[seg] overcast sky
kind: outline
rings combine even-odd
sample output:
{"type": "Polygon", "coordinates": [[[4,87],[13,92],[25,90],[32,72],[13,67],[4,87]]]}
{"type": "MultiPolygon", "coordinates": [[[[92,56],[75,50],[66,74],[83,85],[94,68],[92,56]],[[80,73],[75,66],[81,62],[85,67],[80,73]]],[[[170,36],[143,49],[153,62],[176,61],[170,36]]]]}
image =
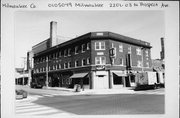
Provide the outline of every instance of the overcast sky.
{"type": "Polygon", "coordinates": [[[54,11],[35,11],[17,12],[15,15],[15,67],[23,67],[23,57],[25,57],[28,50],[31,50],[32,46],[40,42],[49,38],[50,24],[51,21],[56,21],[58,26],[57,27],[57,34],[61,36],[74,38],[74,37],[82,35],[89,32],[102,31],[108,31],[138,39],[145,41],[150,42],[152,47],[151,52],[152,59],[160,58],[160,54],[161,48],[160,38],[165,36],[164,29],[165,31],[164,20],[164,11],[154,11],[149,11],[54,11]]]}

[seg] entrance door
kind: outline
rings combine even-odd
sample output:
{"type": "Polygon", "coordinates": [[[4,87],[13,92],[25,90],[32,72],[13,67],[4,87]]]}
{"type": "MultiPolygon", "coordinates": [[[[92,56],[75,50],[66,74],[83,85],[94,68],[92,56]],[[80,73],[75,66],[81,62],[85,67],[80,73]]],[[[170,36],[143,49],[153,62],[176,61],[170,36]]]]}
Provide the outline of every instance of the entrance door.
{"type": "Polygon", "coordinates": [[[98,72],[96,72],[94,79],[94,88],[97,89],[108,89],[109,88],[108,79],[108,72],[104,71],[100,71],[100,73],[98,72]]]}
{"type": "Polygon", "coordinates": [[[126,78],[125,76],[125,83],[126,87],[130,87],[131,85],[130,86],[130,81],[129,77],[131,76],[127,76],[126,78]]]}

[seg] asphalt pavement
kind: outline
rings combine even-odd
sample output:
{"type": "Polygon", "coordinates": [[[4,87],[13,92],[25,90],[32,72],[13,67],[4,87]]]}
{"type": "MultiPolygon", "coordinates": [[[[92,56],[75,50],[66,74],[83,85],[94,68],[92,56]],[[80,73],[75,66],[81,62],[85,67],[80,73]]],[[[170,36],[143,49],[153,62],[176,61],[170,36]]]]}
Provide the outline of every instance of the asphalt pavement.
{"type": "Polygon", "coordinates": [[[21,100],[17,100],[16,103],[16,114],[19,115],[36,115],[49,116],[72,115],[111,115],[134,114],[164,114],[164,100],[165,102],[164,93],[164,89],[151,90],[143,91],[137,91],[133,92],[132,90],[124,90],[124,92],[119,93],[115,89],[113,94],[112,89],[104,93],[105,90],[93,91],[79,92],[79,93],[72,91],[74,90],[69,91],[65,91],[48,89],[33,89],[27,88],[29,87],[23,87],[27,89],[29,89],[30,93],[27,99],[21,100]],[[110,94],[105,94],[111,91],[112,93],[110,94]],[[128,91],[129,93],[126,92],[128,91]]]}

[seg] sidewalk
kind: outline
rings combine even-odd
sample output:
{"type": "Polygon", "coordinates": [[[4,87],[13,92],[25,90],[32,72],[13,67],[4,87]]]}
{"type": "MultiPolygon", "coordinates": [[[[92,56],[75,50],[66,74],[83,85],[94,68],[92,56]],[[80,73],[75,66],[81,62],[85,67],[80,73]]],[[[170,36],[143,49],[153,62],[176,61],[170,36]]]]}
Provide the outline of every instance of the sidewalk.
{"type": "Polygon", "coordinates": [[[70,93],[67,95],[85,95],[100,94],[134,94],[135,92],[135,91],[131,89],[133,88],[127,88],[113,89],[86,89],[83,91],[82,89],[80,92],[76,92],[75,89],[64,88],[60,87],[47,87],[49,88],[45,88],[43,89],[53,90],[62,91],[66,91],[70,93]]]}
{"type": "MultiPolygon", "coordinates": [[[[157,89],[153,90],[154,89],[150,90],[135,91],[130,87],[121,88],[105,89],[85,89],[83,92],[82,88],[80,92],[76,92],[74,88],[70,88],[58,87],[47,87],[49,88],[44,87],[41,89],[39,90],[51,90],[56,91],[56,93],[51,95],[55,95],[67,96],[78,95],[96,95],[100,94],[98,95],[109,94],[150,94],[157,91],[158,94],[158,91],[162,91],[159,93],[164,94],[164,88],[157,89]]],[[[21,87],[25,88],[29,88],[29,86],[21,86],[20,89],[21,87]]]]}

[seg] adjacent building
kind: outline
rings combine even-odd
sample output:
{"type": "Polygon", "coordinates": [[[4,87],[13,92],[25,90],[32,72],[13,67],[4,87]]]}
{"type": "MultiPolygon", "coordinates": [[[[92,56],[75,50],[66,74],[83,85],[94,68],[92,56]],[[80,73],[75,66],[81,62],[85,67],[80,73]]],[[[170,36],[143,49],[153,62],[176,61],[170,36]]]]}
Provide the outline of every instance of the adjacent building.
{"type": "Polygon", "coordinates": [[[135,73],[146,71],[152,71],[151,49],[152,47],[150,43],[125,36],[116,33],[110,32],[90,32],[81,36],[72,39],[62,43],[57,43],[58,38],[56,36],[57,23],[53,21],[50,25],[50,38],[34,46],[32,50],[34,54],[34,61],[33,78],[47,86],[55,87],[72,87],[76,84],[80,84],[82,88],[89,89],[102,89],[117,88],[128,87],[132,86],[135,82],[135,73]]]}

